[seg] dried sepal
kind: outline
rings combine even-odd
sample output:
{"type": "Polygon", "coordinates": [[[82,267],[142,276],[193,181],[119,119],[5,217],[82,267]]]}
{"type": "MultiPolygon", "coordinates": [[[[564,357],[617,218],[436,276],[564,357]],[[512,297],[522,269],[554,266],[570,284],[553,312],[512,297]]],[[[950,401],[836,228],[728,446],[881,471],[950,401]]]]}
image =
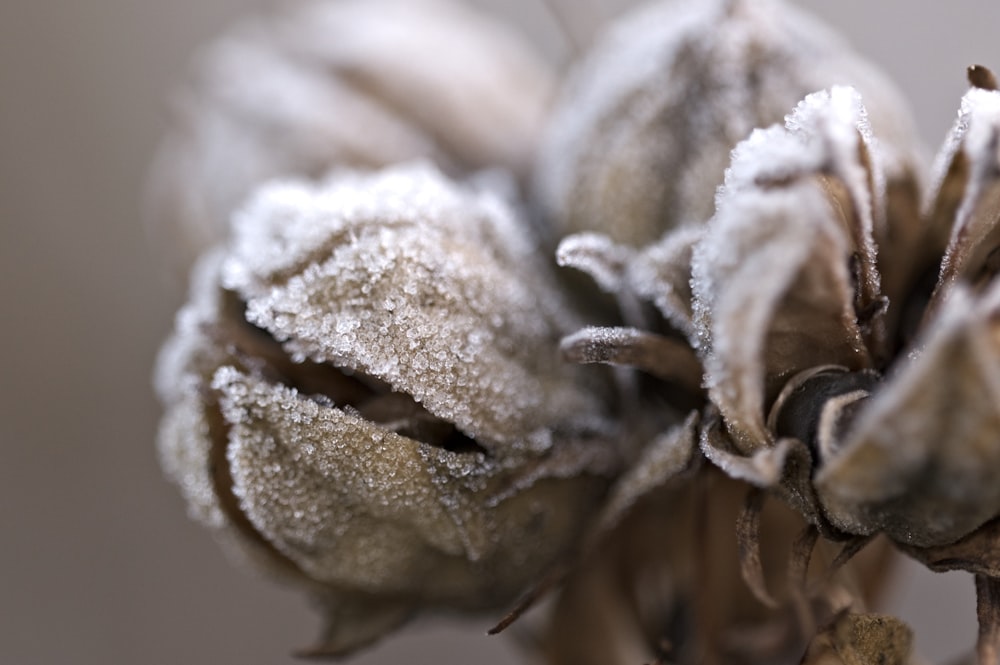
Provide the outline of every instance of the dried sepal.
{"type": "MultiPolygon", "coordinates": [[[[625,509],[607,513],[617,520],[574,569],[557,601],[542,643],[547,663],[562,665],[626,665],[637,662],[768,662],[789,655],[789,645],[794,643],[794,619],[786,606],[774,612],[764,607],[742,582],[737,557],[738,544],[732,527],[749,486],[725,477],[710,466],[689,466],[680,475],[672,475],[680,456],[674,454],[692,444],[693,434],[686,424],[682,438],[647,458],[659,460],[653,465],[670,473],[629,471],[630,480],[619,484],[614,494],[625,509]]],[[[761,553],[768,584],[779,590],[784,601],[783,561],[784,534],[797,533],[802,527],[801,518],[777,504],[761,516],[761,553]]]]}
{"type": "Polygon", "coordinates": [[[506,603],[572,550],[619,462],[601,400],[557,354],[557,341],[571,323],[531,246],[515,231],[516,222],[497,200],[453,185],[427,167],[409,167],[366,177],[347,175],[324,186],[282,185],[266,191],[243,214],[231,247],[213,257],[194,286],[193,303],[179,315],[177,332],[161,356],[157,385],[167,409],[160,441],[164,465],[192,503],[195,514],[257,562],[299,584],[319,599],[331,619],[324,640],[310,654],[347,653],[424,607],[479,609],[506,603]],[[412,359],[402,370],[393,359],[412,359]]]}
{"type": "Polygon", "coordinates": [[[916,160],[911,150],[912,122],[887,81],[850,53],[842,41],[791,6],[776,2],[717,2],[658,2],[633,12],[612,27],[572,74],[556,106],[540,155],[537,181],[540,201],[562,233],[599,229],[621,243],[637,246],[656,240],[665,231],[686,224],[700,224],[711,216],[715,189],[722,182],[731,149],[755,128],[778,122],[805,94],[837,84],[857,85],[869,100],[876,129],[893,146],[889,165],[893,178],[908,176],[916,160]]]}
{"type": "Polygon", "coordinates": [[[563,339],[561,346],[564,357],[570,361],[583,364],[602,363],[632,367],[645,371],[659,379],[670,383],[693,395],[701,394],[701,364],[691,348],[683,342],[675,339],[626,327],[608,328],[587,327],[563,339]]]}
{"type": "Polygon", "coordinates": [[[254,188],[275,177],[316,177],[335,167],[374,169],[416,158],[430,158],[453,175],[484,168],[508,168],[524,179],[549,99],[554,77],[547,63],[526,41],[492,17],[461,3],[444,0],[344,0],[308,2],[242,23],[216,43],[200,58],[193,81],[176,97],[176,128],[162,145],[152,172],[147,210],[153,230],[172,244],[181,267],[186,268],[197,254],[227,235],[230,215],[254,188]]]}
{"type": "Polygon", "coordinates": [[[703,235],[703,226],[692,225],[675,229],[665,235],[658,241],[641,248],[628,266],[627,281],[630,289],[639,299],[652,303],[667,323],[690,340],[695,339],[695,327],[693,321],[693,296],[690,279],[694,248],[703,235]]]}
{"type": "Polygon", "coordinates": [[[923,546],[943,545],[957,540],[1000,513],[1000,489],[995,480],[1000,464],[1000,450],[995,444],[995,433],[1000,430],[1000,354],[996,319],[1000,310],[1000,284],[995,284],[980,298],[956,287],[921,341],[922,350],[901,365],[860,409],[838,455],[827,461],[816,477],[816,486],[830,520],[846,531],[861,534],[882,530],[901,543],[923,546]]]}
{"type": "Polygon", "coordinates": [[[629,509],[645,496],[675,481],[698,464],[697,449],[699,414],[693,411],[682,423],[662,433],[642,449],[640,456],[616,481],[604,505],[591,539],[598,539],[623,520],[629,509]]]}

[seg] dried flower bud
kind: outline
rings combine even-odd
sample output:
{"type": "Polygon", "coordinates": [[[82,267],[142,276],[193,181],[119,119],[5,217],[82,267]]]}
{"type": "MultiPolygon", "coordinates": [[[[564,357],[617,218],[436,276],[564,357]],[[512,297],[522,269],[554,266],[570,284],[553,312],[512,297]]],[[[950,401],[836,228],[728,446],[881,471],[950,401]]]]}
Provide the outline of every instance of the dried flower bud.
{"type": "Polygon", "coordinates": [[[694,256],[695,309],[710,396],[722,414],[729,443],[716,436],[705,439],[712,456],[732,472],[746,475],[747,459],[774,460],[777,473],[758,475],[759,484],[782,482],[782,492],[830,535],[884,533],[909,547],[939,547],[965,537],[1000,513],[1000,492],[994,479],[1000,456],[994,435],[1000,428],[1000,363],[996,327],[1000,303],[1000,287],[991,258],[1000,239],[996,201],[1000,193],[1000,92],[973,89],[965,98],[962,117],[939,162],[946,171],[926,220],[910,220],[927,247],[944,249],[935,286],[907,277],[911,292],[893,300],[882,295],[880,268],[891,271],[900,264],[876,261],[876,230],[886,201],[878,142],[871,137],[859,99],[845,88],[808,97],[782,127],[756,133],[736,150],[717,212],[694,256]],[[941,224],[946,210],[952,211],[950,244],[941,248],[941,224]]]}
{"type": "Polygon", "coordinates": [[[622,244],[641,245],[682,224],[703,224],[712,214],[715,189],[721,184],[731,149],[753,129],[777,122],[806,94],[837,84],[850,84],[865,92],[874,127],[893,148],[890,176],[912,190],[912,120],[889,82],[849,51],[841,40],[792,6],[770,1],[716,0],[708,2],[655,2],[618,22],[580,66],[560,97],[540,154],[537,181],[539,201],[561,233],[598,229],[622,244]]]}
{"type": "Polygon", "coordinates": [[[197,78],[178,100],[178,127],[162,146],[152,177],[149,210],[154,229],[178,248],[182,266],[186,268],[197,254],[226,235],[231,213],[256,186],[276,176],[320,176],[332,167],[377,168],[417,157],[431,158],[450,173],[486,168],[509,168],[522,178],[528,169],[553,82],[547,64],[525,42],[489,16],[451,0],[344,0],[311,2],[243,25],[221,39],[201,60],[197,78]]]}
{"type": "Polygon", "coordinates": [[[571,550],[617,464],[600,400],[556,354],[557,339],[574,326],[525,232],[497,199],[455,187],[431,168],[417,166],[366,176],[342,172],[324,185],[277,184],[264,189],[238,216],[231,245],[203,262],[190,305],[179,314],[177,331],[162,353],[156,386],[168,409],[159,439],[164,465],[188,499],[194,515],[253,558],[310,589],[328,610],[330,625],[320,653],[339,654],[376,637],[420,607],[484,608],[507,602],[571,550]]]}

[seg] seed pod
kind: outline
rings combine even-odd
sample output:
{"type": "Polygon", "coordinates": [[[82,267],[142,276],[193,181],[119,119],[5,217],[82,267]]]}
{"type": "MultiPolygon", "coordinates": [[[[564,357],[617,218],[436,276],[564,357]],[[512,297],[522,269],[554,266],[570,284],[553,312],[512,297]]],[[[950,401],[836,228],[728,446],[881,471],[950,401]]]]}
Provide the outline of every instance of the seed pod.
{"type": "Polygon", "coordinates": [[[551,71],[528,44],[492,18],[463,4],[444,0],[320,0],[242,24],[218,41],[201,59],[193,82],[176,98],[176,127],[161,147],[151,178],[147,212],[155,232],[177,249],[180,267],[186,269],[198,253],[226,235],[231,214],[252,190],[269,179],[282,176],[317,177],[338,166],[371,170],[418,157],[431,158],[453,175],[484,168],[506,168],[525,178],[551,89],[551,71]]]}
{"type": "Polygon", "coordinates": [[[770,1],[714,0],[706,2],[656,2],[620,20],[583,61],[562,92],[547,129],[536,175],[537,194],[541,205],[560,234],[589,230],[601,231],[617,242],[638,246],[650,242],[668,230],[687,223],[702,224],[712,215],[715,190],[722,182],[731,149],[754,129],[778,122],[805,95],[836,84],[849,84],[861,90],[868,102],[872,125],[890,147],[888,173],[893,183],[913,183],[912,120],[889,82],[853,54],[841,40],[792,6],[770,1]]]}
{"type": "Polygon", "coordinates": [[[556,353],[558,338],[573,325],[525,233],[498,199],[455,187],[432,169],[416,165],[369,176],[343,173],[321,187],[282,183],[263,190],[239,216],[231,246],[205,260],[194,293],[160,359],[157,387],[167,409],[159,441],[165,468],[189,500],[193,514],[255,561],[309,589],[327,610],[331,625],[317,653],[340,654],[371,640],[421,607],[481,609],[508,602],[572,549],[618,464],[600,397],[556,353]]]}

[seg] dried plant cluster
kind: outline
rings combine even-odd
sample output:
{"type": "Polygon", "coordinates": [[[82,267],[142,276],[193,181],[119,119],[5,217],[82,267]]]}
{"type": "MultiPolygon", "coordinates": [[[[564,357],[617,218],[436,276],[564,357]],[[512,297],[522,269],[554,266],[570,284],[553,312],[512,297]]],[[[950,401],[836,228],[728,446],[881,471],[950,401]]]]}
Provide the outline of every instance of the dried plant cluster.
{"type": "Polygon", "coordinates": [[[328,0],[244,24],[209,51],[155,167],[150,208],[162,238],[172,238],[183,267],[195,260],[190,296],[159,359],[155,384],[166,409],[158,443],[163,465],[199,520],[237,557],[310,594],[326,618],[322,639],[305,655],[338,657],[366,645],[422,611],[492,612],[502,630],[541,596],[551,601],[531,626],[533,660],[555,664],[728,663],[916,663],[906,625],[872,610],[895,550],[938,570],[964,569],[976,577],[980,636],[970,662],[997,664],[1000,647],[1000,146],[1000,93],[990,71],[973,66],[957,120],[931,169],[923,161],[908,112],[888,82],[815,21],[777,0],[657,2],[618,20],[562,77],[523,40],[488,16],[445,0],[328,0]]]}

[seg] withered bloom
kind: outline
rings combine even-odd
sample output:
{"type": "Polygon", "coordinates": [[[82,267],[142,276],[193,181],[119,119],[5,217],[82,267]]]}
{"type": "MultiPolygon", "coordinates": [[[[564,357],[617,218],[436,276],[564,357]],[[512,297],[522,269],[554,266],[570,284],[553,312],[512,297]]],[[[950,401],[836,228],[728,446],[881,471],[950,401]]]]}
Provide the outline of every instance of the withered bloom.
{"type": "Polygon", "coordinates": [[[909,166],[912,121],[889,80],[851,51],[839,37],[796,7],[775,0],[683,0],[649,3],[619,20],[575,68],[561,91],[543,139],[536,171],[538,200],[559,234],[592,230],[601,231],[620,243],[636,247],[657,240],[663,232],[682,225],[705,222],[712,214],[715,188],[721,184],[731,149],[754,129],[778,122],[806,94],[841,83],[858,87],[871,103],[872,123],[899,150],[900,168],[909,166]]]}
{"type": "Polygon", "coordinates": [[[203,53],[196,76],[175,100],[176,127],[163,143],[156,160],[148,198],[149,217],[155,234],[168,242],[185,270],[199,254],[226,237],[230,215],[254,189],[274,177],[319,177],[334,167],[374,169],[417,158],[431,159],[452,176],[487,168],[509,169],[516,177],[526,177],[554,78],[549,66],[527,41],[490,16],[463,3],[446,0],[315,0],[291,5],[266,17],[245,20],[203,53]]]}
{"type": "MultiPolygon", "coordinates": [[[[775,492],[801,513],[815,534],[846,542],[845,557],[882,532],[909,554],[939,570],[962,568],[977,574],[981,621],[980,660],[987,663],[997,647],[997,540],[1000,402],[996,320],[1000,317],[1000,284],[994,278],[1000,219],[1000,91],[973,87],[963,99],[960,116],[938,160],[933,194],[922,208],[914,188],[888,188],[890,162],[872,131],[859,94],[847,87],[809,95],[778,127],[756,131],[736,148],[711,221],[702,229],[677,231],[638,255],[593,235],[567,239],[562,248],[567,263],[588,269],[609,285],[613,266],[625,265],[621,254],[638,256],[618,277],[624,294],[653,298],[669,322],[686,335],[703,363],[708,400],[697,441],[703,455],[731,478],[775,492]],[[677,267],[691,265],[691,290],[686,292],[677,267]],[[670,257],[659,271],[649,265],[650,256],[670,257]]],[[[690,363],[678,338],[635,331],[630,335],[594,329],[567,340],[566,347],[577,360],[629,363],[665,378],[690,363]],[[636,339],[646,350],[636,354],[636,339]]],[[[748,583],[767,601],[757,552],[741,551],[748,583]]],[[[740,519],[755,523],[759,502],[750,502],[740,519]]],[[[757,533],[740,533],[743,548],[756,548],[757,533]]]]}
{"type": "Polygon", "coordinates": [[[656,3],[625,18],[576,66],[545,121],[552,72],[526,47],[483,17],[442,0],[347,0],[313,4],[245,28],[212,51],[178,134],[168,141],[153,178],[159,223],[202,253],[185,307],[159,359],[155,385],[166,409],[158,441],[163,465],[198,518],[237,556],[310,594],[325,613],[325,633],[310,655],[338,657],[376,639],[422,610],[522,610],[555,580],[563,582],[535,642],[550,665],[584,665],[914,662],[910,629],[868,607],[878,594],[892,544],[936,570],[965,569],[978,576],[981,664],[994,663],[1000,650],[1000,207],[1000,93],[990,72],[979,67],[926,190],[910,117],[888,82],[814,21],[776,0],[656,3]],[[610,300],[597,302],[570,277],[558,282],[539,246],[561,237],[555,261],[588,274],[610,300]],[[640,371],[580,367],[594,362],[640,371]]]}
{"type": "Polygon", "coordinates": [[[618,462],[600,397],[556,353],[558,338],[574,326],[524,230],[497,198],[455,186],[428,166],[413,166],[368,176],[342,172],[323,185],[277,184],[262,190],[238,217],[231,244],[206,259],[159,364],[157,387],[168,411],[159,438],[164,466],[188,499],[193,514],[249,559],[312,591],[327,611],[329,627],[316,653],[341,654],[376,637],[423,607],[483,609],[507,603],[572,550],[618,462]]]}

